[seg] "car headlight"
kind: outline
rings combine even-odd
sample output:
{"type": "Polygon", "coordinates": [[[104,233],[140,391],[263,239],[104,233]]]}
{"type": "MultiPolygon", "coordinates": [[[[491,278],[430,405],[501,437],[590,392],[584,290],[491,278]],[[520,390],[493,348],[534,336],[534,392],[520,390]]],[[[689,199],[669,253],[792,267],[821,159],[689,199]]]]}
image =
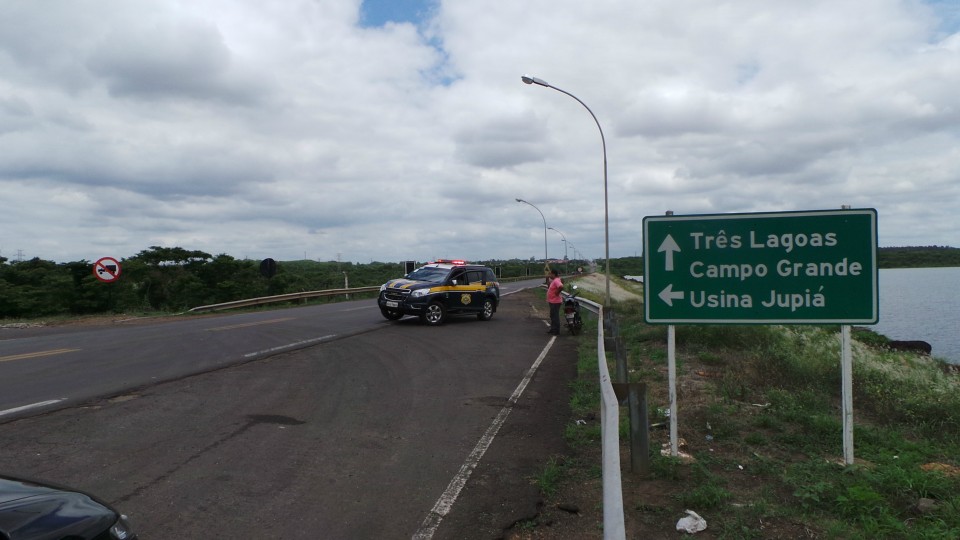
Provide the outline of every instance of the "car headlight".
{"type": "Polygon", "coordinates": [[[118,519],[109,530],[111,539],[122,540],[131,540],[137,537],[133,532],[127,520],[127,516],[121,514],[118,519]]]}
{"type": "Polygon", "coordinates": [[[382,284],[380,287],[379,291],[382,292],[386,290],[386,284],[382,284]]]}
{"type": "Polygon", "coordinates": [[[414,290],[412,291],[410,297],[415,298],[425,296],[429,294],[431,289],[427,288],[422,288],[424,289],[420,289],[414,290]]]}

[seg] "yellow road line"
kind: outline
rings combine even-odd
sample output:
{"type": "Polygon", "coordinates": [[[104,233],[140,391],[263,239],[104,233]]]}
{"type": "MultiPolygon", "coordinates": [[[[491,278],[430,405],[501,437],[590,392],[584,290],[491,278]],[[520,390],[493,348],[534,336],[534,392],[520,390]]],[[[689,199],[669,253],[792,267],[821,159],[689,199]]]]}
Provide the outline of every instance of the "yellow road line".
{"type": "Polygon", "coordinates": [[[220,327],[212,328],[208,331],[218,331],[235,329],[266,324],[272,324],[291,320],[295,319],[292,316],[287,318],[283,318],[264,321],[240,324],[220,327]]]}
{"type": "Polygon", "coordinates": [[[40,351],[18,355],[4,356],[0,357],[0,362],[4,362],[25,359],[49,356],[77,351],[81,349],[54,349],[56,350],[40,351]]]}

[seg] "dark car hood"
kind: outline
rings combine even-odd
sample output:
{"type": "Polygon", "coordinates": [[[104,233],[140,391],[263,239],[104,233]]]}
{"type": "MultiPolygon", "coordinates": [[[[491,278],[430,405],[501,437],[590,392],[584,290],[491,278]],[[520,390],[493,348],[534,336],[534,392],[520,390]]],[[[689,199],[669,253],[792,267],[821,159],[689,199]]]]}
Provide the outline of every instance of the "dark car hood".
{"type": "Polygon", "coordinates": [[[110,527],[118,517],[114,511],[84,493],[47,486],[23,480],[0,477],[0,531],[12,540],[58,540],[64,537],[88,539],[110,527]]]}
{"type": "Polygon", "coordinates": [[[404,278],[399,278],[397,279],[391,280],[386,283],[387,288],[391,289],[414,290],[438,286],[440,284],[423,281],[412,280],[404,278]]]}

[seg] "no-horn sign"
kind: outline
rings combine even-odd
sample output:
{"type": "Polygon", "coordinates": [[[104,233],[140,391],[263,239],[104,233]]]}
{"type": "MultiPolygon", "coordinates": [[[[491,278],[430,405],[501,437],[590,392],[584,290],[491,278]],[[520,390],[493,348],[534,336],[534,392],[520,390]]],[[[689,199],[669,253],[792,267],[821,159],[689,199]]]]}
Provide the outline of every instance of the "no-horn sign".
{"type": "Polygon", "coordinates": [[[93,274],[99,281],[108,283],[115,281],[120,277],[121,269],[119,262],[115,259],[111,257],[103,257],[96,261],[93,267],[93,274]]]}

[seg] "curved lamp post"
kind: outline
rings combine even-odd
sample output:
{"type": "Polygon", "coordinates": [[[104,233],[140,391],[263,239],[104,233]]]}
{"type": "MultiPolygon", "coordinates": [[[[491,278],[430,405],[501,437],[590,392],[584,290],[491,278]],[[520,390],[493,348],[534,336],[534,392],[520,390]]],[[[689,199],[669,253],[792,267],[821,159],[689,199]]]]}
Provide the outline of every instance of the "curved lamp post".
{"type": "Polygon", "coordinates": [[[564,258],[566,259],[568,258],[567,253],[567,240],[564,234],[560,231],[552,227],[548,227],[549,230],[553,230],[558,233],[562,238],[563,243],[564,241],[565,253],[564,258]]]}
{"type": "Polygon", "coordinates": [[[568,274],[569,272],[569,267],[568,248],[567,250],[568,243],[566,238],[564,234],[560,231],[552,227],[549,227],[550,230],[553,230],[559,234],[562,238],[564,245],[564,272],[568,274]]]}
{"type": "Polygon", "coordinates": [[[520,203],[524,203],[531,206],[538,211],[543,221],[544,227],[544,248],[545,252],[544,261],[545,265],[548,264],[547,247],[547,227],[544,215],[536,206],[529,202],[519,198],[514,199],[520,203]]]}
{"type": "Polygon", "coordinates": [[[521,78],[525,84],[534,84],[550,88],[567,95],[574,99],[586,109],[594,120],[600,133],[603,151],[604,211],[605,248],[606,268],[606,295],[605,304],[611,306],[610,283],[610,266],[609,243],[609,220],[607,178],[607,162],[605,140],[602,129],[595,115],[589,107],[582,101],[574,95],[566,91],[551,85],[545,81],[528,75],[523,75],[521,78]]]}

